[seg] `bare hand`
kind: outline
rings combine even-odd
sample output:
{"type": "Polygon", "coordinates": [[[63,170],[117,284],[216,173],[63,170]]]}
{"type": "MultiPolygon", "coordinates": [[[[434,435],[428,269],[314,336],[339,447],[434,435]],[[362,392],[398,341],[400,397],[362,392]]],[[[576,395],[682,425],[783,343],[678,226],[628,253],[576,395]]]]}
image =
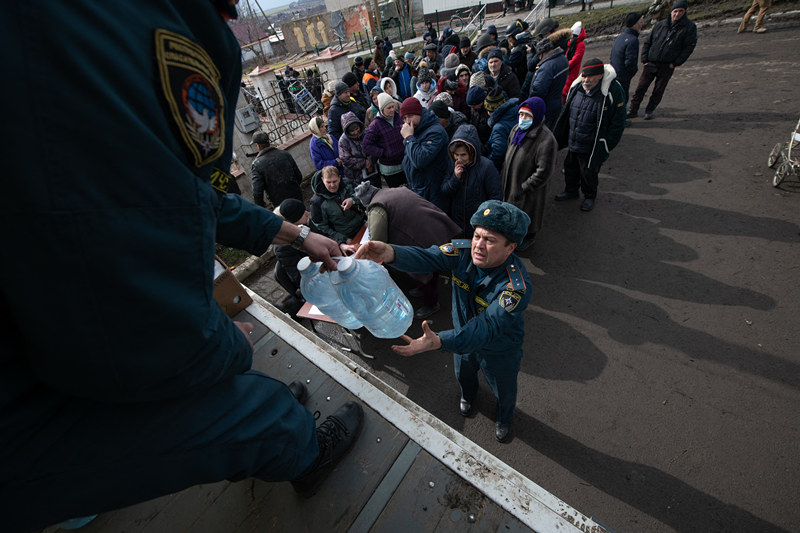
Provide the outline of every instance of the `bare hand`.
{"type": "Polygon", "coordinates": [[[404,139],[414,134],[414,126],[410,124],[404,123],[401,129],[401,135],[404,139]]]}
{"type": "Polygon", "coordinates": [[[380,264],[387,263],[391,263],[395,258],[394,248],[389,244],[378,241],[369,241],[359,247],[354,256],[355,259],[368,259],[380,264]]]}
{"type": "Polygon", "coordinates": [[[423,335],[417,339],[413,339],[406,334],[401,337],[408,345],[393,345],[392,350],[400,356],[409,357],[420,353],[439,349],[442,345],[441,340],[438,335],[431,330],[427,320],[422,322],[423,335]]]}
{"type": "Polygon", "coordinates": [[[352,244],[348,243],[346,244],[342,244],[341,243],[340,248],[342,252],[345,256],[349,256],[355,254],[359,247],[359,245],[357,244],[352,244]]]}
{"type": "Polygon", "coordinates": [[[344,211],[345,209],[345,211],[349,209],[353,206],[354,202],[353,198],[349,197],[342,202],[341,206],[344,211]]]}
{"type": "Polygon", "coordinates": [[[372,173],[374,168],[371,160],[369,159],[367,159],[365,165],[365,167],[368,173],[372,173]]]}
{"type": "Polygon", "coordinates": [[[242,322],[234,321],[234,323],[246,337],[252,350],[253,346],[252,338],[251,336],[254,330],[254,325],[250,322],[242,322]]]}
{"type": "Polygon", "coordinates": [[[461,177],[464,171],[464,166],[462,165],[457,164],[454,168],[454,175],[455,175],[457,179],[461,179],[461,177]]]}
{"type": "Polygon", "coordinates": [[[336,262],[332,257],[341,253],[337,242],[323,235],[311,231],[306,238],[303,244],[302,248],[314,261],[322,261],[325,266],[328,270],[336,270],[336,262]]]}

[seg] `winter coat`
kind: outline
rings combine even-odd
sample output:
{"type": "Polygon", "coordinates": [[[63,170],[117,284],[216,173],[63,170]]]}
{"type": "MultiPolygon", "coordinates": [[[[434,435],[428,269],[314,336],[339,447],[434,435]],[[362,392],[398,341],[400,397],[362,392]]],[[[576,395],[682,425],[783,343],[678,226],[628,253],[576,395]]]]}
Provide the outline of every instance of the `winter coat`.
{"type": "Polygon", "coordinates": [[[474,64],[477,59],[477,55],[471,48],[468,54],[464,55],[459,48],[458,56],[460,64],[464,64],[471,70],[474,64]]]}
{"type": "Polygon", "coordinates": [[[393,117],[391,123],[380,113],[373,119],[365,133],[362,143],[362,147],[365,154],[375,157],[381,164],[390,166],[399,165],[403,160],[405,149],[403,139],[400,133],[403,123],[397,111],[393,117]]]}
{"type": "Polygon", "coordinates": [[[380,45],[376,45],[373,54],[373,60],[382,71],[386,65],[385,60],[385,56],[382,48],[380,45]]]}
{"type": "Polygon", "coordinates": [[[443,179],[451,170],[452,166],[448,152],[449,139],[445,130],[440,124],[437,116],[429,110],[424,108],[420,121],[413,134],[404,139],[405,153],[402,164],[409,186],[412,190],[447,213],[447,202],[441,193],[441,184],[443,179]]]}
{"type": "MultiPolygon", "coordinates": [[[[611,151],[618,143],[624,130],[626,117],[626,96],[622,87],[616,79],[615,71],[611,65],[605,65],[603,78],[600,83],[600,90],[604,97],[602,106],[598,106],[597,127],[594,144],[590,157],[588,167],[598,173],[601,166],[608,158],[611,151]]],[[[583,91],[581,75],[573,83],[568,94],[566,102],[553,132],[560,149],[566,146],[568,141],[570,128],[569,109],[577,90],[583,91]]]]}
{"type": "Polygon", "coordinates": [[[262,207],[266,205],[264,198],[265,193],[272,206],[278,207],[283,200],[290,198],[303,199],[301,187],[302,174],[293,158],[288,152],[269,146],[258,153],[251,165],[252,184],[254,203],[262,207]]]}
{"type": "Polygon", "coordinates": [[[328,112],[328,134],[338,141],[342,135],[341,116],[348,112],[353,112],[363,122],[365,115],[365,108],[348,96],[346,102],[342,102],[337,95],[332,99],[330,108],[328,112]]]}
{"type": "Polygon", "coordinates": [[[479,138],[484,145],[488,145],[488,142],[491,135],[491,128],[488,124],[489,114],[485,107],[481,107],[480,109],[476,110],[470,107],[468,115],[467,115],[469,123],[475,126],[478,132],[479,138]]]}
{"type": "Polygon", "coordinates": [[[571,84],[579,75],[585,52],[585,44],[586,32],[582,26],[579,35],[572,37],[567,46],[567,50],[564,55],[568,58],[569,72],[565,83],[562,89],[562,102],[565,100],[571,84]],[[570,51],[572,54],[570,58],[570,51]]]}
{"type": "Polygon", "coordinates": [[[468,120],[465,114],[452,109],[450,109],[450,118],[447,126],[445,129],[451,141],[459,126],[463,124],[469,124],[468,120]]]}
{"type": "Polygon", "coordinates": [[[547,185],[556,167],[558,147],[556,139],[543,122],[529,129],[519,146],[511,142],[518,129],[518,124],[512,128],[508,137],[509,146],[504,160],[501,177],[503,200],[513,204],[527,213],[532,221],[528,229],[528,238],[533,238],[541,228],[547,197],[547,185]]]}
{"type": "Polygon", "coordinates": [[[527,47],[523,44],[521,44],[513,47],[509,55],[508,64],[514,72],[521,86],[524,81],[527,73],[527,47]]]}
{"type": "Polygon", "coordinates": [[[402,70],[394,70],[391,75],[391,78],[394,82],[398,91],[399,92],[393,95],[401,101],[402,101],[411,96],[412,94],[410,80],[411,82],[411,71],[409,66],[404,61],[402,70]]]}
{"type": "Polygon", "coordinates": [[[488,124],[491,129],[491,134],[488,143],[488,157],[499,171],[502,168],[508,144],[508,132],[518,123],[518,110],[520,103],[517,98],[512,98],[504,103],[489,116],[488,124]]]}
{"type": "MultiPolygon", "coordinates": [[[[458,87],[455,92],[451,95],[453,102],[452,109],[463,113],[467,113],[469,107],[466,103],[466,95],[468,88],[463,83],[459,82],[458,87]]],[[[446,79],[445,77],[441,77],[436,84],[437,90],[437,94],[447,92],[444,86],[446,79]]]]}
{"type": "Polygon", "coordinates": [[[424,109],[428,109],[434,98],[437,93],[436,86],[435,84],[431,83],[428,93],[423,92],[421,88],[419,83],[416,84],[417,92],[413,96],[419,100],[422,105],[424,109]]]}
{"type": "Polygon", "coordinates": [[[545,124],[550,128],[554,127],[562,106],[562,93],[569,71],[569,63],[562,48],[555,48],[546,54],[540,61],[532,79],[529,97],[537,96],[543,99],[546,105],[545,124]]]}
{"type": "Polygon", "coordinates": [[[624,87],[629,86],[632,79],[638,71],[639,41],[639,32],[631,28],[626,28],[615,40],[611,52],[610,62],[616,73],[617,79],[624,87]]]}
{"type": "MultiPolygon", "coordinates": [[[[495,80],[496,82],[506,94],[507,98],[518,98],[521,96],[520,83],[513,70],[508,65],[503,64],[499,73],[495,80]]],[[[485,74],[491,77],[491,73],[487,66],[485,74]]]]}
{"type": "Polygon", "coordinates": [[[332,101],[335,96],[330,92],[326,90],[322,92],[321,101],[323,108],[323,115],[327,117],[330,107],[332,101]]]}
{"type": "Polygon", "coordinates": [[[466,124],[459,127],[450,144],[461,141],[468,145],[472,158],[472,162],[466,166],[460,178],[455,176],[454,170],[451,170],[448,176],[442,183],[442,193],[448,197],[450,202],[449,216],[458,225],[461,231],[458,238],[471,238],[474,230],[470,224],[470,219],[482,202],[489,199],[501,199],[500,176],[493,163],[487,158],[481,155],[481,144],[474,126],[466,124]]]}
{"type": "Polygon", "coordinates": [[[344,181],[340,181],[339,189],[336,193],[332,193],[327,190],[322,180],[322,172],[318,171],[312,178],[312,190],[314,194],[310,202],[311,219],[318,231],[341,244],[354,237],[364,223],[364,218],[356,207],[359,203],[351,186],[344,181]],[[347,210],[342,209],[341,204],[348,198],[353,198],[354,206],[347,210]]]}
{"type": "MultiPolygon", "coordinates": [[[[426,247],[445,244],[458,235],[460,228],[449,218],[447,214],[430,202],[404,186],[394,188],[384,188],[376,191],[367,206],[367,219],[371,219],[369,214],[381,209],[386,213],[388,221],[388,237],[386,242],[393,244],[426,247]]],[[[374,216],[370,223],[376,220],[374,216]]]]}
{"type": "Polygon", "coordinates": [[[695,23],[685,15],[673,25],[670,17],[657,23],[643,43],[641,59],[643,64],[651,63],[658,64],[671,64],[676,67],[682,65],[692,53],[697,43],[697,29],[695,23]]]}
{"type": "Polygon", "coordinates": [[[364,125],[356,116],[353,112],[349,112],[342,116],[342,125],[343,133],[338,146],[343,170],[343,179],[347,182],[354,186],[361,182],[363,177],[362,170],[366,168],[367,154],[363,151],[362,142],[365,135],[365,130],[364,125]],[[355,123],[361,125],[361,133],[356,137],[352,137],[346,133],[348,127],[355,123]]]}
{"type": "Polygon", "coordinates": [[[339,158],[338,143],[337,139],[331,135],[333,149],[326,143],[316,136],[313,136],[309,142],[309,146],[312,162],[317,170],[320,170],[326,166],[339,166],[336,160],[339,158]]]}
{"type": "Polygon", "coordinates": [[[385,94],[386,90],[386,85],[390,85],[392,89],[392,93],[391,96],[396,100],[400,101],[398,94],[397,85],[393,79],[389,77],[384,77],[379,80],[379,85],[381,89],[385,94]]]}

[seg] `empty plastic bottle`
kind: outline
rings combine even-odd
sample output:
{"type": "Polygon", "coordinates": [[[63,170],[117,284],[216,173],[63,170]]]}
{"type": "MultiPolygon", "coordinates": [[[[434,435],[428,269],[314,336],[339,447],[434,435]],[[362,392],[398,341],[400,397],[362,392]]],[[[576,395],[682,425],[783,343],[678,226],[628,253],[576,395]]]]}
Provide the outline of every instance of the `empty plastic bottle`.
{"type": "Polygon", "coordinates": [[[332,281],[342,302],[363,324],[374,336],[381,338],[396,338],[405,333],[410,326],[413,318],[413,309],[407,298],[391,278],[384,267],[372,261],[366,260],[356,260],[347,256],[338,263],[336,272],[332,273],[332,281]]]}
{"type": "Polygon", "coordinates": [[[297,268],[301,275],[300,290],[306,300],[316,306],[322,312],[343,327],[350,329],[356,329],[362,327],[362,323],[340,301],[337,291],[331,282],[329,272],[320,273],[321,262],[313,263],[307,256],[298,261],[297,268]]]}

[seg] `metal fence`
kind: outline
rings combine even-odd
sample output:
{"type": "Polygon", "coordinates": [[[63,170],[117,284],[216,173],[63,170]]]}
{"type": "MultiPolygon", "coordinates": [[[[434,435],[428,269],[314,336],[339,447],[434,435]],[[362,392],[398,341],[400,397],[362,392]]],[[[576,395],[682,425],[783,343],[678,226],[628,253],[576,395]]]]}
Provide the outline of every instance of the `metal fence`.
{"type": "Polygon", "coordinates": [[[260,122],[260,130],[269,134],[272,144],[277,146],[308,130],[308,123],[313,116],[321,114],[323,107],[321,101],[322,93],[328,77],[327,73],[321,73],[315,67],[302,70],[298,76],[284,77],[278,76],[277,81],[271,81],[266,95],[260,88],[246,90],[246,97],[249,103],[253,105],[260,122]]]}

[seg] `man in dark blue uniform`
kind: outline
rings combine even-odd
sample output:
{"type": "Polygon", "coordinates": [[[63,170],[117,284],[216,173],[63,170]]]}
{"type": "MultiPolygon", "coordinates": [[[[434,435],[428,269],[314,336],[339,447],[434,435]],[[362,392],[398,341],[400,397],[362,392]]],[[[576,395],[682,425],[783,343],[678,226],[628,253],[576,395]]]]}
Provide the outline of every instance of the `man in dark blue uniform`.
{"type": "Polygon", "coordinates": [[[399,270],[409,272],[433,272],[451,270],[453,285],[452,320],[455,329],[434,333],[425,320],[422,324],[423,335],[415,340],[403,335],[406,345],[392,347],[397,354],[407,356],[438,349],[454,352],[455,373],[461,389],[460,411],[463,416],[469,416],[478,388],[478,371],[482,370],[487,381],[498,400],[495,438],[503,443],[509,439],[517,393],[517,376],[520,369],[524,331],[524,312],[531,297],[531,281],[521,261],[513,252],[526,235],[530,220],[527,214],[513,205],[496,200],[489,200],[482,203],[469,221],[475,230],[472,240],[456,240],[448,244],[426,248],[397,246],[371,241],[360,247],[355,257],[391,264],[399,270]]]}
{"type": "Polygon", "coordinates": [[[5,69],[14,73],[0,89],[8,132],[1,149],[7,165],[0,205],[0,220],[6,229],[2,245],[25,258],[24,270],[11,259],[0,262],[0,425],[0,496],[3,532],[32,531],[71,517],[91,515],[181,490],[192,485],[253,476],[268,481],[292,480],[299,491],[311,493],[356,436],[362,416],[361,406],[350,401],[316,429],[314,418],[282,383],[252,369],[251,323],[234,323],[212,298],[215,242],[261,255],[271,243],[292,243],[335,269],[336,242],[280,220],[276,214],[225,191],[229,179],[234,113],[241,82],[240,49],[224,18],[236,15],[230,1],[150,0],[139,2],[75,2],[13,2],[3,10],[2,48],[17,51],[7,58],[5,69]],[[59,109],[43,109],[40,102],[56,97],[59,109]],[[31,33],[29,20],[40,19],[41,27],[31,33]]]}

